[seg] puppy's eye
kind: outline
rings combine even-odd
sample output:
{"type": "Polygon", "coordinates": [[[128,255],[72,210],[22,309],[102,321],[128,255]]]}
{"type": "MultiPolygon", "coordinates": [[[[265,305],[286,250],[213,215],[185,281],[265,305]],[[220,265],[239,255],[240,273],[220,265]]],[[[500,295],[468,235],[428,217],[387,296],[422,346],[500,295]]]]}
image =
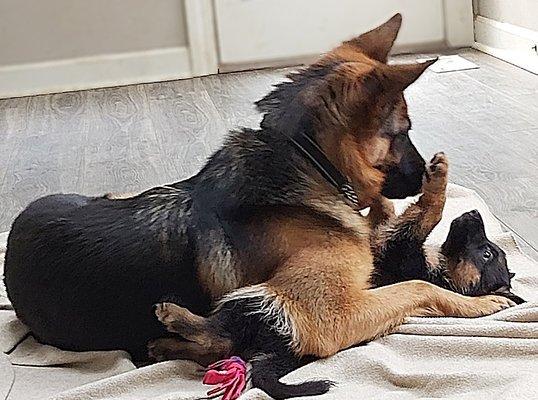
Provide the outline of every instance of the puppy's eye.
{"type": "Polygon", "coordinates": [[[489,249],[485,249],[487,250],[484,250],[483,257],[485,260],[489,260],[492,256],[492,254],[490,250],[489,249]]]}

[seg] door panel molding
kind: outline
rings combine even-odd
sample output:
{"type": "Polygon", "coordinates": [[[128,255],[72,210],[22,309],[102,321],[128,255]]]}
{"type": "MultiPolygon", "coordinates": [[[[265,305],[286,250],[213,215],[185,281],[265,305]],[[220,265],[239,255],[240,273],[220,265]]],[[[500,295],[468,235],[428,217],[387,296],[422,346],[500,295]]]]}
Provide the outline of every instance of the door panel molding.
{"type": "Polygon", "coordinates": [[[200,76],[218,73],[218,62],[217,43],[215,35],[215,30],[213,6],[212,0],[184,0],[186,22],[191,65],[191,69],[193,76],[200,76]]]}

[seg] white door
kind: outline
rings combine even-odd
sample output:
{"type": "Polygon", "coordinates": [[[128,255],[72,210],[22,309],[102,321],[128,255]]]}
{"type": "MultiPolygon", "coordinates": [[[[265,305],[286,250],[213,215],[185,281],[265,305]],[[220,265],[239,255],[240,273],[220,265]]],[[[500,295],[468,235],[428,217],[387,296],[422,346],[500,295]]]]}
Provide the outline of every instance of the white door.
{"type": "Polygon", "coordinates": [[[402,13],[404,21],[396,46],[397,51],[416,51],[449,47],[460,47],[473,45],[473,17],[471,0],[214,0],[214,7],[217,39],[219,51],[219,69],[227,71],[252,67],[285,64],[291,60],[299,60],[318,55],[344,40],[379,25],[397,12],[402,13]]]}

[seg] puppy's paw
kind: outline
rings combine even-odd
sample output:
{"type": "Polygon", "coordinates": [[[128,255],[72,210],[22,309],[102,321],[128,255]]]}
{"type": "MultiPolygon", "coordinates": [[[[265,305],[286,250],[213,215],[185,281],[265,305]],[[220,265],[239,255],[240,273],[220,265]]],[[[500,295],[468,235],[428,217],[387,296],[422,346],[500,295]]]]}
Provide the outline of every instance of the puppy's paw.
{"type": "Polygon", "coordinates": [[[440,152],[435,154],[426,169],[423,185],[423,193],[440,194],[444,194],[445,192],[448,180],[448,157],[442,152],[440,152]]]}
{"type": "Polygon", "coordinates": [[[178,320],[178,316],[183,314],[183,308],[173,303],[164,302],[162,303],[158,303],[154,305],[155,314],[159,321],[165,326],[168,331],[172,332],[176,332],[173,326],[178,320]]]}
{"type": "Polygon", "coordinates": [[[178,340],[171,338],[162,338],[150,341],[147,346],[148,353],[148,357],[153,360],[158,361],[163,361],[177,359],[178,357],[177,353],[178,351],[178,340]]]}

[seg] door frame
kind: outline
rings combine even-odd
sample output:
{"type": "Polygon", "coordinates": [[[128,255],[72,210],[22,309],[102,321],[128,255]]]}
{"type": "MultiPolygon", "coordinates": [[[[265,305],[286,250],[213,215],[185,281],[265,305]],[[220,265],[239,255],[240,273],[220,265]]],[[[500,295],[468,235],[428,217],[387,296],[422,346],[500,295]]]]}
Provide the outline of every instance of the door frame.
{"type": "Polygon", "coordinates": [[[192,76],[200,76],[218,73],[218,54],[216,36],[216,29],[214,14],[214,5],[212,0],[184,0],[185,14],[187,30],[191,70],[192,76]]]}

